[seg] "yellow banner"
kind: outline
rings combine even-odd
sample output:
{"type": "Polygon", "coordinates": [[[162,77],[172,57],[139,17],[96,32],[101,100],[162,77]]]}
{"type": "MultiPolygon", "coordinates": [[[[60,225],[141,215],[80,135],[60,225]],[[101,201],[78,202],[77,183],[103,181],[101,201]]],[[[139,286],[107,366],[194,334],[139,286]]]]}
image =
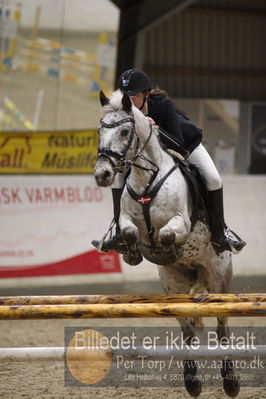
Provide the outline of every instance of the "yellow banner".
{"type": "Polygon", "coordinates": [[[96,130],[88,130],[84,131],[41,132],[0,132],[0,174],[92,174],[97,158],[98,136],[96,130]]]}

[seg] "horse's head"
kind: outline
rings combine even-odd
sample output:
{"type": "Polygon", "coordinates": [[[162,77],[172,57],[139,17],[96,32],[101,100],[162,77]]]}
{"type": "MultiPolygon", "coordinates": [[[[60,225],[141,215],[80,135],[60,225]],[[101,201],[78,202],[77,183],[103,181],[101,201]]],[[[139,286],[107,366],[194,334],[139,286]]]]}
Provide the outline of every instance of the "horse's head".
{"type": "Polygon", "coordinates": [[[128,160],[132,160],[137,147],[135,144],[137,137],[135,133],[135,122],[132,111],[132,104],[129,96],[127,93],[123,94],[118,90],[112,94],[110,100],[105,96],[103,92],[100,93],[100,99],[103,109],[103,115],[98,129],[100,136],[98,155],[98,159],[94,170],[94,174],[96,181],[99,186],[110,186],[113,182],[116,173],[121,172],[127,167],[129,166],[128,160]]]}

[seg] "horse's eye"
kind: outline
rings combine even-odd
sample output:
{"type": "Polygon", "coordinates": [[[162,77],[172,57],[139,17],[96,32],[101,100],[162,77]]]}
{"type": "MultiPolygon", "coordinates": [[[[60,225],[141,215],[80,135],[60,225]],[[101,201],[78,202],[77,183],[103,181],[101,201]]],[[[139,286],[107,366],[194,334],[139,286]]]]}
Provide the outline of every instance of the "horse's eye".
{"type": "Polygon", "coordinates": [[[126,137],[129,132],[127,129],[123,129],[121,132],[121,136],[123,136],[124,137],[125,135],[126,137]]]}

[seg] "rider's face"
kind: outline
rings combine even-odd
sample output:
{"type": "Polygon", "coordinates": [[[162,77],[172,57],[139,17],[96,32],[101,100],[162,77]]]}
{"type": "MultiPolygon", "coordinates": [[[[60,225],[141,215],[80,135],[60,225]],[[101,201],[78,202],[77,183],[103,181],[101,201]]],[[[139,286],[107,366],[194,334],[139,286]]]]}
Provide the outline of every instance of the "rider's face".
{"type": "Polygon", "coordinates": [[[136,95],[130,96],[130,97],[134,105],[139,109],[142,107],[143,103],[144,100],[147,94],[146,92],[142,92],[138,93],[134,94],[136,95]]]}

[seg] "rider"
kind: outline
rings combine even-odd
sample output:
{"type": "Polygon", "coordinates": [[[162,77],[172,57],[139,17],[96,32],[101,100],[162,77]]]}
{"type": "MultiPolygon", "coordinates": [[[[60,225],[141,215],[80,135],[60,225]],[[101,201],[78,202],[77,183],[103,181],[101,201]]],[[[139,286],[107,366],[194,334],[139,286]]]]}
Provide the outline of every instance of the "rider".
{"type": "MultiPolygon", "coordinates": [[[[222,180],[210,156],[205,148],[201,143],[202,139],[202,131],[191,123],[187,118],[177,113],[173,105],[166,92],[152,89],[151,81],[147,74],[140,70],[134,69],[129,69],[122,73],[118,81],[118,88],[123,92],[128,93],[134,105],[146,115],[155,126],[159,127],[160,138],[166,146],[180,153],[186,157],[187,161],[197,167],[208,192],[208,205],[210,216],[211,242],[214,248],[221,252],[226,250],[238,252],[247,244],[235,235],[233,239],[227,234],[228,230],[224,220],[223,197],[222,180]]],[[[116,225],[116,234],[108,240],[104,242],[101,250],[105,252],[112,250],[120,251],[124,246],[121,236],[119,225],[120,205],[120,201],[125,182],[125,177],[119,173],[116,177],[112,186],[112,191],[114,214],[114,218],[116,225]]],[[[97,247],[100,242],[93,240],[93,245],[97,247]]]]}

